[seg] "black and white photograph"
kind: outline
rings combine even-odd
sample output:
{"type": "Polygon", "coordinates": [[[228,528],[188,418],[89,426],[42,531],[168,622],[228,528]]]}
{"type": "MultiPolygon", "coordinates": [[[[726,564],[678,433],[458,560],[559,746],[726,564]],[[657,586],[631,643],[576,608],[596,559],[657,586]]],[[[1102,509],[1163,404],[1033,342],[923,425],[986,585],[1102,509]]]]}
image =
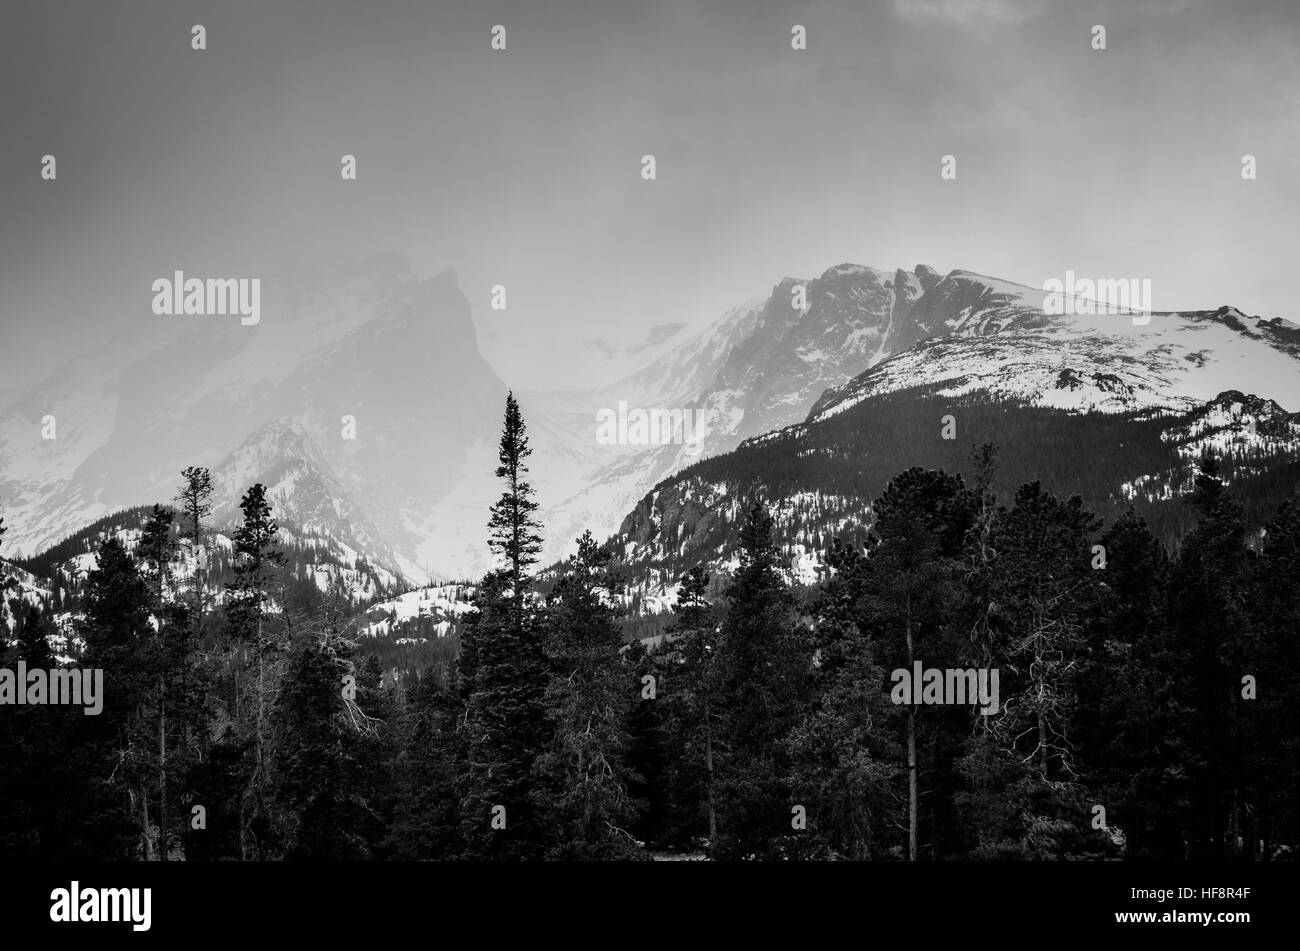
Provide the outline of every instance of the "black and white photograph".
{"type": "MultiPolygon", "coordinates": [[[[971,933],[973,918],[938,911],[963,897],[1047,933],[1253,941],[1286,921],[1283,879],[1300,848],[1300,2],[1269,0],[0,0],[0,875],[8,919],[59,940],[297,933],[309,923],[253,924],[283,894],[395,922],[431,901],[488,940],[515,915],[508,892],[578,916],[587,902],[631,915],[719,903],[753,926],[789,903],[920,917],[930,938],[971,933]]],[[[838,944],[837,929],[790,913],[805,945],[838,944]]]]}

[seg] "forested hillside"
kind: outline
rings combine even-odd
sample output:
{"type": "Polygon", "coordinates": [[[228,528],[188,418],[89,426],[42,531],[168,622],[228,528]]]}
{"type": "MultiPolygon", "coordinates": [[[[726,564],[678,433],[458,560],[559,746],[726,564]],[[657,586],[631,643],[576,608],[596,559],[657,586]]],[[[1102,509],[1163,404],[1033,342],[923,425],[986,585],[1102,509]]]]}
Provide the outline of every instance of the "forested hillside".
{"type": "MultiPolygon", "coordinates": [[[[220,583],[204,563],[189,581],[172,571],[178,547],[215,553],[204,519],[203,470],[187,470],[179,508],[137,513],[134,544],[101,532],[81,593],[81,667],[104,671],[103,713],[39,704],[12,708],[0,722],[0,855],[44,859],[635,859],[676,853],[723,859],[1286,859],[1299,847],[1300,723],[1300,497],[1240,475],[1251,460],[1201,456],[1189,481],[1179,483],[1177,517],[1119,497],[1094,508],[1071,490],[1111,486],[1136,465],[1154,473],[1179,464],[1178,446],[1160,438],[1175,422],[1200,439],[1195,419],[1063,417],[1024,407],[927,403],[751,443],[732,457],[701,463],[677,484],[727,484],[727,519],[675,513],[681,537],[734,553],[724,578],[676,552],[656,567],[673,578],[674,619],[654,649],[626,640],[621,625],[629,573],[647,570],[586,534],[572,557],[538,579],[543,533],[528,469],[531,448],[523,414],[510,396],[498,448],[500,498],[485,515],[497,567],[468,588],[458,651],[399,677],[365,647],[359,625],[394,622],[396,607],[361,617],[340,585],[306,605],[284,597],[285,543],[261,484],[245,492],[220,583]],[[797,524],[820,569],[795,587],[784,533],[797,524]],[[941,436],[941,415],[953,415],[965,442],[1011,420],[1006,441],[970,452],[941,436]],[[1243,497],[1262,507],[1270,493],[1287,495],[1254,533],[1243,497]],[[800,492],[808,522],[773,519],[800,492]],[[980,694],[950,692],[954,671],[980,683],[980,694]],[[1126,455],[1113,460],[1097,447],[1122,437],[1126,455]],[[888,461],[910,443],[911,465],[888,461]],[[793,438],[808,455],[782,451],[793,438]]],[[[55,668],[41,616],[23,608],[4,664],[55,668]]],[[[457,598],[448,602],[415,622],[438,626],[457,598]]]]}

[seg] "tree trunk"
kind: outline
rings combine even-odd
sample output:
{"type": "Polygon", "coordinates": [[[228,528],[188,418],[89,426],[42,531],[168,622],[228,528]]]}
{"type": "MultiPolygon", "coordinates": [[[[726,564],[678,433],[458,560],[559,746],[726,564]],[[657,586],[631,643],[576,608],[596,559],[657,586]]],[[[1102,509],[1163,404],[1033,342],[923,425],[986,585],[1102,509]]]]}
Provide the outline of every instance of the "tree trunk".
{"type": "MultiPolygon", "coordinates": [[[[918,785],[916,743],[915,703],[917,698],[914,694],[908,712],[907,735],[907,753],[909,800],[909,861],[918,861],[919,855],[918,810],[918,785]]],[[[914,648],[909,603],[907,608],[906,631],[906,641],[909,675],[914,669],[914,648]]],[[[920,688],[920,684],[913,684],[913,693],[920,688]]]]}
{"type": "Polygon", "coordinates": [[[907,752],[908,760],[909,808],[909,861],[917,862],[919,850],[918,819],[918,794],[915,715],[914,706],[908,712],[907,752]]]}
{"type": "Polygon", "coordinates": [[[165,678],[160,678],[159,756],[159,778],[160,792],[159,815],[159,833],[161,861],[167,861],[168,846],[167,841],[166,809],[167,793],[166,748],[166,687],[165,678]]]}
{"type": "Polygon", "coordinates": [[[717,828],[714,795],[714,775],[710,705],[706,693],[704,701],[705,741],[707,783],[706,781],[709,836],[709,856],[712,857],[717,835],[717,828]]]}
{"type": "Polygon", "coordinates": [[[142,788],[139,795],[140,801],[140,817],[145,855],[145,861],[155,861],[155,853],[152,836],[150,834],[150,827],[148,806],[149,800],[146,789],[142,788]]]}

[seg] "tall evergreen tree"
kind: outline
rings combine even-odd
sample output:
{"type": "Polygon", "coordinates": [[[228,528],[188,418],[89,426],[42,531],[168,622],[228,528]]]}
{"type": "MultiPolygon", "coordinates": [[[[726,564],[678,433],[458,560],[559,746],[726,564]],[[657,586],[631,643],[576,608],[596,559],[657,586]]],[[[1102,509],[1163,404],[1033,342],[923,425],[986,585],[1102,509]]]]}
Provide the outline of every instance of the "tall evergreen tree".
{"type": "Polygon", "coordinates": [[[794,724],[809,658],[802,656],[793,601],[778,568],[778,557],[772,538],[772,517],[758,501],[749,510],[740,531],[740,564],[726,595],[727,607],[717,651],[719,708],[722,718],[719,766],[719,834],[715,854],[721,858],[763,857],[782,854],[791,829],[790,768],[787,741],[794,724]]]}
{"type": "Polygon", "coordinates": [[[672,833],[670,826],[673,786],[669,755],[668,716],[665,712],[666,703],[660,691],[668,689],[665,677],[671,677],[668,669],[660,666],[659,652],[649,650],[640,640],[632,640],[624,649],[623,664],[630,676],[627,688],[634,700],[627,712],[626,729],[628,749],[625,758],[629,776],[627,789],[636,817],[631,832],[650,849],[663,849],[672,833]]]}
{"type": "Polygon", "coordinates": [[[196,637],[202,634],[204,616],[207,604],[204,591],[205,576],[207,572],[207,551],[203,543],[205,519],[211,514],[213,487],[210,471],[203,467],[188,467],[181,472],[182,483],[175,500],[180,504],[180,529],[182,538],[188,538],[192,543],[195,562],[193,585],[194,591],[191,615],[196,637]]]}
{"type": "Polygon", "coordinates": [[[456,727],[465,710],[454,684],[442,683],[427,671],[409,692],[409,701],[399,723],[399,750],[393,767],[396,799],[395,812],[386,849],[392,857],[401,860],[439,860],[457,857],[466,850],[461,837],[457,762],[465,758],[461,749],[462,736],[456,727]]]}
{"type": "Polygon", "coordinates": [[[717,809],[718,781],[715,752],[721,721],[717,695],[719,687],[716,659],[720,630],[715,611],[707,595],[711,576],[701,567],[696,565],[681,577],[677,591],[677,616],[668,629],[664,661],[665,681],[662,686],[669,717],[668,729],[674,748],[675,762],[671,770],[670,786],[674,812],[682,817],[683,827],[672,831],[676,839],[692,844],[703,840],[711,854],[718,838],[717,809]]]}
{"type": "MultiPolygon", "coordinates": [[[[0,858],[34,860],[41,857],[43,843],[48,837],[50,805],[65,791],[52,786],[49,777],[61,744],[66,740],[66,721],[60,722],[60,712],[40,704],[6,709],[0,717],[0,747],[4,752],[0,759],[0,858]]],[[[34,604],[15,601],[11,651],[6,651],[0,644],[0,667],[10,667],[21,659],[29,669],[51,670],[58,666],[48,640],[56,632],[48,617],[34,604]]]]}
{"type": "Polygon", "coordinates": [[[636,841],[626,829],[634,817],[628,786],[634,779],[626,765],[627,737],[624,726],[633,698],[629,675],[620,655],[621,635],[611,603],[622,587],[611,573],[609,553],[599,549],[589,531],[579,539],[577,555],[569,559],[548,600],[544,621],[545,646],[552,671],[545,696],[550,746],[536,763],[540,780],[538,813],[544,816],[551,831],[549,855],[562,858],[598,858],[629,857],[637,853],[636,841]]]}
{"type": "Polygon", "coordinates": [[[183,482],[175,499],[179,502],[182,527],[182,536],[190,539],[197,545],[201,544],[205,519],[211,514],[213,486],[210,470],[203,467],[188,467],[181,472],[183,482]]]}
{"type": "Polygon", "coordinates": [[[96,551],[96,567],[87,575],[81,635],[85,645],[81,667],[103,670],[103,710],[98,716],[79,718],[69,752],[60,765],[68,788],[82,787],[67,803],[67,811],[52,824],[62,841],[59,853],[119,858],[152,858],[156,842],[149,806],[154,772],[152,732],[146,728],[144,713],[156,674],[152,648],[149,586],[120,540],[108,535],[96,551]]]}
{"type": "Polygon", "coordinates": [[[24,610],[15,613],[15,626],[11,637],[17,658],[25,661],[28,669],[42,669],[49,670],[58,667],[57,660],[50,646],[50,638],[57,636],[57,630],[48,615],[35,604],[27,603],[24,610]]]}
{"type": "Polygon", "coordinates": [[[171,563],[176,547],[173,533],[174,513],[155,504],[142,532],[136,553],[142,563],[142,573],[150,587],[151,612],[154,618],[155,636],[152,646],[153,664],[157,670],[157,684],[151,701],[156,718],[159,846],[158,858],[166,862],[170,848],[170,827],[168,823],[168,683],[181,678],[189,661],[187,620],[184,608],[174,603],[170,597],[171,563]]]}
{"type": "Polygon", "coordinates": [[[355,644],[327,618],[320,630],[302,633],[291,645],[270,714],[268,745],[269,790],[274,848],[289,860],[340,861],[374,858],[375,825],[383,817],[373,809],[381,804],[366,797],[384,777],[365,775],[375,764],[367,759],[367,745],[378,741],[383,724],[362,708],[362,702],[374,709],[378,699],[365,685],[367,673],[355,664],[355,644]]]}
{"type": "MultiPolygon", "coordinates": [[[[879,660],[892,669],[904,669],[911,678],[916,661],[928,668],[958,667],[963,647],[958,632],[968,628],[969,603],[963,583],[963,547],[974,526],[978,500],[959,476],[913,468],[895,477],[872,506],[875,519],[868,542],[868,563],[861,579],[863,591],[858,625],[880,643],[879,660]]],[[[933,787],[951,788],[953,746],[968,722],[969,711],[950,708],[919,707],[913,703],[903,706],[907,777],[907,859],[920,860],[922,845],[922,771],[927,770],[933,787]]],[[[939,840],[950,819],[939,807],[947,805],[947,797],[931,794],[930,835],[932,852],[941,853],[946,847],[939,840]]]]}
{"type": "Polygon", "coordinates": [[[991,747],[982,767],[995,777],[991,796],[973,816],[982,818],[982,835],[988,855],[1052,858],[1093,849],[1073,735],[1079,705],[1078,684],[1087,652],[1084,624],[1095,608],[1098,592],[1091,543],[1100,523],[1076,495],[1062,502],[1035,482],[1019,487],[1012,509],[1000,514],[993,541],[998,556],[991,590],[996,609],[993,625],[994,662],[999,671],[1001,709],[992,721],[991,747]]]}
{"type": "Polygon", "coordinates": [[[1168,738],[1174,735],[1163,700],[1168,696],[1168,678],[1161,658],[1169,558],[1144,521],[1130,509],[1100,536],[1104,562],[1093,556],[1099,587],[1094,615],[1085,627],[1086,653],[1077,678],[1079,708],[1075,723],[1074,744],[1083,781],[1095,803],[1106,803],[1108,824],[1122,828],[1127,855],[1132,858],[1180,858],[1183,852],[1178,828],[1185,819],[1168,738]]]}
{"type": "Polygon", "coordinates": [[[1254,842],[1259,841],[1259,856],[1267,861],[1287,853],[1282,845],[1300,842],[1300,754],[1300,656],[1300,518],[1300,492],[1284,502],[1265,528],[1262,555],[1256,567],[1253,603],[1259,639],[1256,664],[1258,687],[1258,757],[1253,774],[1264,789],[1257,798],[1258,814],[1250,855],[1255,855],[1254,842]]]}
{"type": "Polygon", "coordinates": [[[265,496],[265,486],[259,483],[251,487],[240,502],[244,520],[234,533],[235,581],[227,585],[227,611],[232,635],[236,642],[252,647],[256,669],[251,706],[253,759],[241,808],[241,828],[242,850],[245,859],[261,858],[260,839],[266,828],[267,814],[266,716],[274,686],[274,671],[267,670],[282,649],[282,639],[268,622],[272,600],[272,584],[284,559],[277,540],[279,530],[265,496]]]}
{"type": "Polygon", "coordinates": [[[534,761],[546,744],[543,694],[548,678],[536,608],[528,596],[532,581],[530,570],[537,560],[541,542],[532,487],[527,480],[529,448],[524,421],[512,393],[507,399],[496,474],[505,484],[502,496],[490,509],[489,544],[501,563],[477,586],[472,610],[467,618],[457,670],[465,708],[462,724],[465,731],[462,816],[467,856],[486,858],[512,858],[536,856],[542,844],[529,792],[534,761]]]}
{"type": "Polygon", "coordinates": [[[817,600],[815,629],[811,641],[816,657],[810,679],[809,698],[790,740],[793,795],[806,805],[808,818],[806,857],[861,860],[888,857],[894,837],[896,790],[901,772],[896,764],[900,756],[886,726],[898,717],[898,711],[888,700],[885,672],[877,661],[875,639],[858,624],[862,604],[869,594],[871,569],[862,553],[835,540],[826,560],[833,573],[817,600]]]}
{"type": "Polygon", "coordinates": [[[491,507],[489,525],[489,547],[501,559],[508,576],[517,619],[515,623],[520,630],[524,628],[525,597],[531,567],[536,564],[541,548],[540,524],[536,517],[537,503],[533,496],[533,490],[526,478],[529,470],[527,460],[532,451],[529,445],[524,420],[512,392],[507,397],[503,429],[499,445],[499,464],[495,472],[497,478],[504,480],[505,488],[499,501],[491,507]]]}
{"type": "Polygon", "coordinates": [[[1172,572],[1170,588],[1170,651],[1165,652],[1176,674],[1170,701],[1187,712],[1181,729],[1184,761],[1195,823],[1190,842],[1192,858],[1238,857],[1253,834],[1245,826],[1248,811],[1256,805],[1247,798],[1246,763],[1247,722],[1242,677],[1258,669],[1256,639],[1248,606],[1253,571],[1241,508],[1218,475],[1218,461],[1209,455],[1201,461],[1188,502],[1198,512],[1197,526],[1186,538],[1172,572]]]}

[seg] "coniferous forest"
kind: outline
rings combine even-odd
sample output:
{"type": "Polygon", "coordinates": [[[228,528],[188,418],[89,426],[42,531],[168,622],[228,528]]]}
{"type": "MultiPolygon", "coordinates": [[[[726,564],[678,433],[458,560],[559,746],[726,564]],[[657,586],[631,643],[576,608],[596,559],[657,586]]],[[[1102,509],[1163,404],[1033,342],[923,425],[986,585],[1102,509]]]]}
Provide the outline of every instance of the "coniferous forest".
{"type": "MultiPolygon", "coordinates": [[[[50,705],[7,707],[0,727],[0,856],[12,860],[645,860],[662,857],[726,860],[1293,860],[1300,840],[1300,497],[1285,501],[1257,531],[1207,455],[1183,500],[1192,529],[1170,546],[1133,511],[1104,524],[1082,501],[1034,481],[999,496],[997,447],[976,447],[968,476],[919,467],[896,473],[870,507],[870,520],[828,544],[825,581],[813,591],[788,585],[764,500],[744,499],[736,569],[719,578],[697,564],[680,574],[675,612],[662,638],[627,638],[619,552],[586,533],[563,564],[544,566],[526,423],[513,396],[507,399],[498,452],[499,499],[485,515],[496,567],[479,581],[458,645],[419,672],[396,675],[356,632],[356,607],[337,590],[308,598],[285,577],[285,545],[263,485],[248,487],[220,576],[209,562],[211,474],[197,466],[182,473],[176,498],[141,517],[135,546],[106,534],[80,596],[78,667],[104,670],[103,713],[50,705]],[[893,672],[919,669],[997,671],[996,703],[948,702],[921,695],[901,701],[893,672]]],[[[55,668],[53,620],[34,605],[13,605],[16,624],[1,667],[55,668]]]]}

